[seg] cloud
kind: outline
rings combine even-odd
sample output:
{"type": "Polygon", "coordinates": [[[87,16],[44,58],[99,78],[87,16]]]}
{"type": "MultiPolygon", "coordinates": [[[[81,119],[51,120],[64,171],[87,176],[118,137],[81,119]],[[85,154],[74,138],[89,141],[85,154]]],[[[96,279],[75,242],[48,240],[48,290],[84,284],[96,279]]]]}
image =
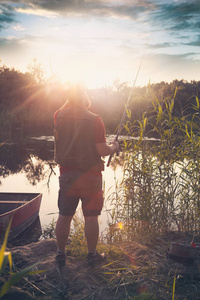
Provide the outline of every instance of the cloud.
{"type": "Polygon", "coordinates": [[[13,49],[15,49],[15,52],[19,50],[22,50],[24,48],[22,44],[23,40],[24,39],[18,39],[13,36],[7,36],[6,38],[0,37],[0,44],[1,50],[1,54],[4,53],[13,52],[13,49]]]}
{"type": "Polygon", "coordinates": [[[18,24],[14,26],[13,25],[13,29],[17,31],[23,31],[26,29],[23,27],[19,24],[18,24]]]}
{"type": "Polygon", "coordinates": [[[24,7],[20,7],[15,9],[16,11],[16,12],[25,14],[30,15],[42,16],[50,18],[53,18],[57,16],[58,15],[54,12],[49,11],[35,7],[35,5],[29,5],[31,6],[24,7]]]}
{"type": "Polygon", "coordinates": [[[5,46],[6,42],[7,44],[7,39],[5,38],[0,37],[0,47],[5,46]]]}
{"type": "Polygon", "coordinates": [[[189,2],[181,1],[177,1],[169,2],[166,4],[160,4],[158,5],[156,10],[151,12],[152,22],[155,22],[156,25],[163,25],[164,28],[173,31],[171,32],[177,31],[192,30],[192,31],[198,27],[200,22],[200,2],[197,0],[192,0],[189,2]]]}
{"type": "Polygon", "coordinates": [[[165,43],[150,44],[148,44],[148,48],[151,49],[156,49],[167,48],[175,45],[169,42],[163,42],[165,43]]]}
{"type": "Polygon", "coordinates": [[[103,17],[126,18],[132,20],[136,20],[143,23],[146,22],[150,24],[154,27],[159,27],[163,29],[175,31],[192,30],[199,28],[200,22],[200,0],[189,0],[191,1],[178,0],[174,1],[170,0],[167,1],[163,0],[134,0],[130,1],[98,0],[95,1],[91,0],[35,0],[11,0],[15,6],[15,11],[21,13],[50,17],[54,17],[58,15],[74,17],[103,17]]]}
{"type": "Polygon", "coordinates": [[[4,4],[0,4],[0,30],[1,30],[5,28],[12,23],[15,23],[16,21],[16,19],[13,8],[9,5],[2,3],[4,4]]]}
{"type": "MultiPolygon", "coordinates": [[[[115,1],[107,0],[103,1],[81,0],[44,0],[43,1],[37,0],[33,1],[27,0],[18,0],[18,7],[16,7],[16,11],[22,13],[49,16],[53,14],[58,14],[67,16],[82,16],[80,17],[88,16],[111,17],[129,18],[134,19],[139,17],[140,13],[142,13],[152,9],[156,5],[146,0],[134,0],[125,2],[123,1],[115,1]]],[[[17,1],[12,0],[13,4],[17,1]]]]}
{"type": "Polygon", "coordinates": [[[120,64],[123,60],[124,74],[129,73],[130,61],[134,62],[144,50],[144,44],[149,43],[147,53],[147,66],[149,65],[148,74],[153,74],[155,81],[165,77],[165,71],[169,77],[179,77],[186,72],[185,64],[194,78],[199,78],[194,60],[199,67],[199,62],[197,52],[200,45],[200,0],[130,0],[126,1],[120,0],[12,0],[6,1],[0,0],[0,30],[10,28],[3,33],[11,36],[6,39],[0,38],[1,58],[9,59],[9,64],[24,64],[33,56],[45,61],[52,57],[66,63],[66,69],[69,62],[78,65],[77,58],[86,62],[91,66],[101,62],[101,66],[110,65],[115,72],[121,69],[120,64]],[[18,32],[25,27],[25,32],[18,32]],[[152,68],[157,65],[157,70],[152,68]],[[51,17],[55,17],[52,22],[51,17]],[[195,73],[191,73],[194,68],[195,73]]]}
{"type": "Polygon", "coordinates": [[[195,46],[199,47],[200,45],[200,35],[197,35],[195,39],[192,41],[184,44],[190,46],[195,46]]]}
{"type": "Polygon", "coordinates": [[[43,16],[50,18],[59,16],[68,17],[93,18],[94,17],[99,19],[103,18],[128,19],[132,22],[134,31],[139,27],[139,32],[147,30],[150,32],[165,32],[172,37],[181,38],[189,38],[191,31],[194,35],[200,27],[200,0],[194,0],[187,1],[183,0],[132,0],[128,1],[106,0],[45,0],[17,0],[19,1],[11,0],[16,13],[20,13],[32,15],[43,16]]]}

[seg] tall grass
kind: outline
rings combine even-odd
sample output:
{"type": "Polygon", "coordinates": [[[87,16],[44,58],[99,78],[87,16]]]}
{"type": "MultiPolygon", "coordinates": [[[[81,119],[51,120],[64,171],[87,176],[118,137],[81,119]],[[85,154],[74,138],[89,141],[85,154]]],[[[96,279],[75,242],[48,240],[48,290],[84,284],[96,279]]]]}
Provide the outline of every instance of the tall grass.
{"type": "Polygon", "coordinates": [[[143,115],[140,120],[131,121],[131,115],[130,111],[126,112],[129,118],[125,127],[129,136],[124,142],[125,148],[124,171],[124,175],[121,187],[122,192],[115,203],[115,211],[112,222],[124,222],[124,238],[132,239],[137,235],[147,235],[163,233],[170,230],[189,231],[196,233],[200,233],[200,181],[199,177],[200,171],[200,140],[199,131],[200,127],[199,108],[199,101],[196,96],[196,105],[193,104],[193,115],[188,115],[183,110],[178,117],[173,114],[174,104],[174,99],[166,99],[161,102],[155,98],[152,103],[152,112],[143,115]],[[156,141],[148,138],[153,136],[157,136],[156,141]]]}
{"type": "Polygon", "coordinates": [[[36,271],[32,271],[36,264],[35,264],[23,269],[17,273],[13,273],[12,271],[13,263],[12,258],[12,254],[10,251],[6,251],[7,242],[12,222],[12,218],[11,218],[7,228],[5,234],[4,240],[0,250],[0,277],[3,276],[3,278],[7,278],[9,274],[9,277],[0,288],[0,298],[4,296],[11,288],[11,287],[15,285],[24,277],[29,274],[33,274],[40,273],[44,272],[46,270],[36,271]],[[9,269],[8,271],[7,264],[9,264],[9,269]]]}

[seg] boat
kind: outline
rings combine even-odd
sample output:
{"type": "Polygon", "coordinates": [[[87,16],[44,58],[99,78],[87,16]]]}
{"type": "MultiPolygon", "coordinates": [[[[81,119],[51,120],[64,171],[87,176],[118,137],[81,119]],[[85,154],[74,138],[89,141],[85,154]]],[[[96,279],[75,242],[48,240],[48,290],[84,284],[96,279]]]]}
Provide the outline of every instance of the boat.
{"type": "Polygon", "coordinates": [[[11,228],[9,236],[13,238],[18,236],[20,234],[32,224],[39,215],[39,213],[42,197],[42,193],[10,193],[0,192],[0,234],[4,233],[12,217],[12,221],[11,228]]]}

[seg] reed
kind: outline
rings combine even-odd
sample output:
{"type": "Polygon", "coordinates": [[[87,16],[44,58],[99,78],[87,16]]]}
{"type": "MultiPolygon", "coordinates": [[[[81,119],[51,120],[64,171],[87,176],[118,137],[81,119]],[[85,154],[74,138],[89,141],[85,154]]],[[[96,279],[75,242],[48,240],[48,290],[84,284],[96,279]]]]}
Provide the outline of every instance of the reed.
{"type": "MultiPolygon", "coordinates": [[[[200,127],[199,106],[199,100],[196,96],[196,104],[192,104],[194,115],[187,115],[186,110],[182,110],[178,117],[173,114],[174,106],[174,99],[159,101],[156,97],[151,103],[152,110],[143,114],[140,120],[131,121],[131,111],[127,111],[128,120],[125,127],[128,137],[124,142],[124,173],[123,180],[120,187],[120,192],[116,202],[113,196],[112,203],[114,206],[112,213],[112,223],[116,225],[119,221],[124,223],[123,234],[124,239],[132,240],[137,236],[143,237],[165,233],[172,230],[176,230],[186,232],[200,233],[200,181],[199,177],[200,167],[200,142],[199,131],[200,127]],[[153,136],[156,136],[156,140],[148,139],[153,136]]],[[[174,98],[176,94],[175,90],[174,98]]]]}

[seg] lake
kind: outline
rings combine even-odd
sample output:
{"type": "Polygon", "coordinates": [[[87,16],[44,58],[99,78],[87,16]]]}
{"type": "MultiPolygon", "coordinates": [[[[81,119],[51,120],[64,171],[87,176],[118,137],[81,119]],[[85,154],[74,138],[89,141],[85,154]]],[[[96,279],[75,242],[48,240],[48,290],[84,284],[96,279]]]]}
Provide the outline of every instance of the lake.
{"type": "MultiPolygon", "coordinates": [[[[58,186],[59,169],[53,159],[53,136],[48,136],[42,137],[33,137],[27,140],[16,144],[5,144],[0,147],[0,192],[39,192],[43,194],[40,212],[40,221],[43,228],[49,225],[54,219],[56,222],[58,215],[58,210],[57,203],[59,184],[58,186]]],[[[106,208],[110,208],[110,204],[108,201],[109,195],[115,191],[116,181],[120,181],[122,178],[122,170],[119,166],[114,171],[112,167],[106,167],[108,156],[105,160],[105,170],[103,173],[103,178],[105,197],[105,204],[101,216],[99,217],[100,225],[100,232],[104,231],[107,225],[108,219],[106,208]]],[[[80,211],[80,204],[77,210],[80,211]]],[[[113,140],[112,135],[109,140],[113,140]]]]}

